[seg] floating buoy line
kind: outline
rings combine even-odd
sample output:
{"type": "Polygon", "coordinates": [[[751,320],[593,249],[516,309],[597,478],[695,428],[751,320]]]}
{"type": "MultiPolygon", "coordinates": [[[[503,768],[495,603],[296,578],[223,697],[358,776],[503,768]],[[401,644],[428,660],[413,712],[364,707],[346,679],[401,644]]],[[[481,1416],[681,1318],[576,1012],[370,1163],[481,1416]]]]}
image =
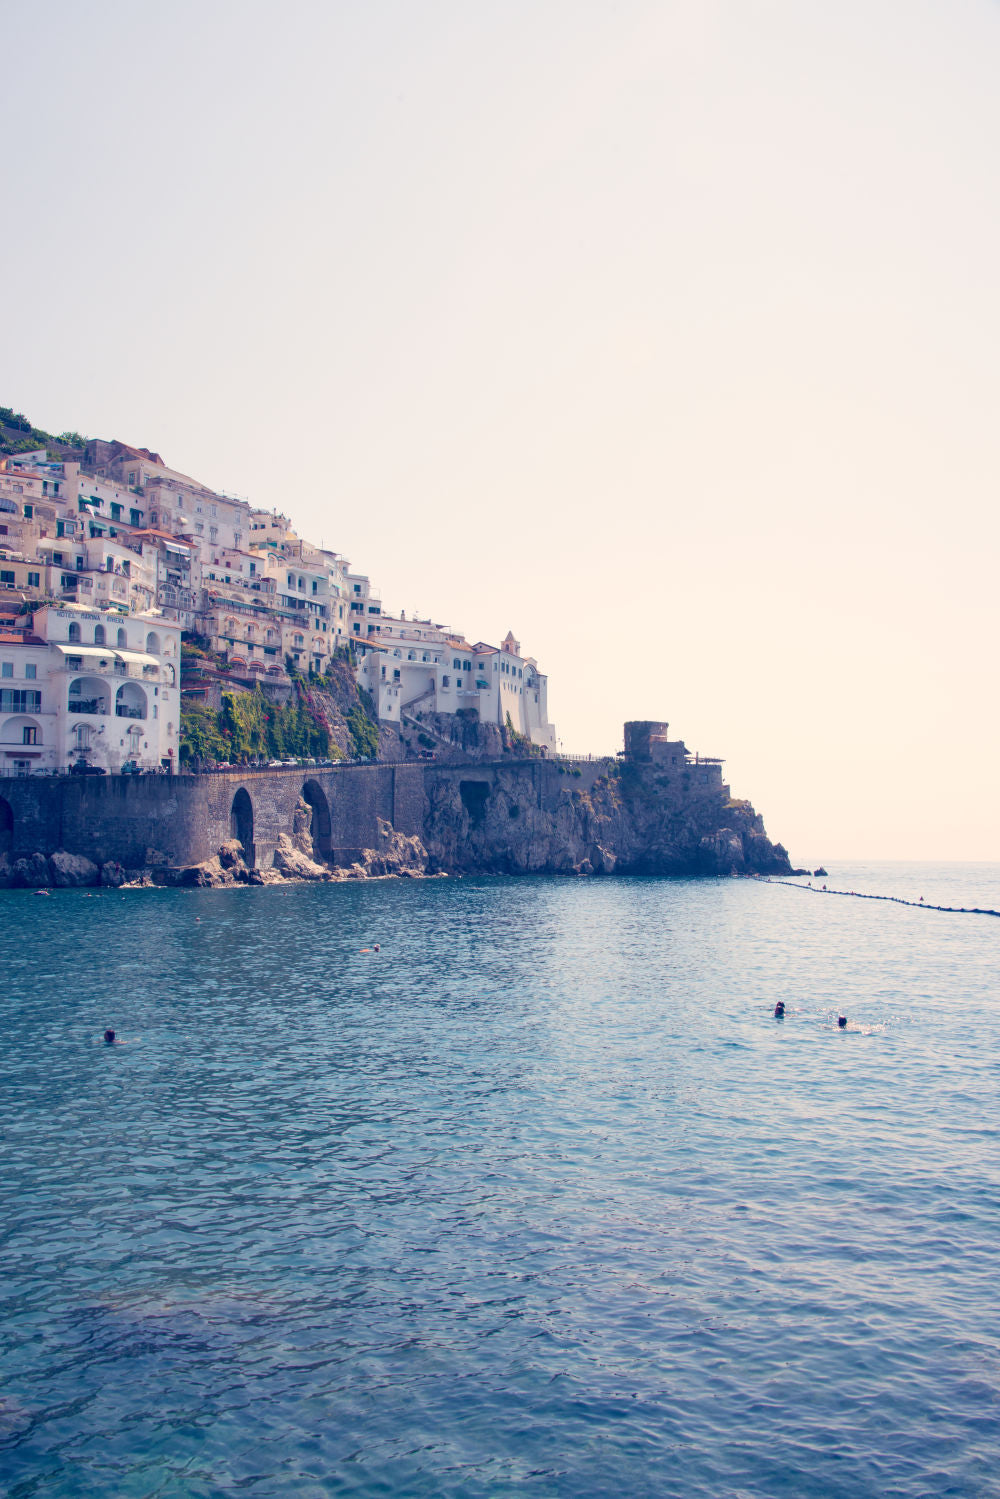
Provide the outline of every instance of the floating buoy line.
{"type": "Polygon", "coordinates": [[[870,900],[884,901],[923,910],[928,910],[956,914],[976,914],[1000,918],[1000,911],[987,908],[952,907],[934,904],[922,900],[916,901],[894,896],[844,890],[831,889],[825,886],[817,887],[811,884],[802,885],[794,881],[750,875],[749,878],[793,888],[804,892],[870,900]]]}

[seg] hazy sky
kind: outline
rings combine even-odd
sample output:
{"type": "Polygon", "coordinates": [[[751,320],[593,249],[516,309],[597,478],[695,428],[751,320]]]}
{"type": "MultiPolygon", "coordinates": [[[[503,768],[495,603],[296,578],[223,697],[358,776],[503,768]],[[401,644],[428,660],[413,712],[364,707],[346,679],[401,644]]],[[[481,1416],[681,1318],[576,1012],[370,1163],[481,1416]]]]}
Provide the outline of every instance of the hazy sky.
{"type": "Polygon", "coordinates": [[[172,1],[3,0],[0,398],[51,431],[69,428],[156,448],[172,467],[290,514],[303,534],[344,552],[381,586],[386,601],[496,642],[510,627],[550,676],[550,711],[567,750],[615,749],[626,717],[666,718],[692,749],[726,756],[734,794],[749,796],[794,857],[1000,858],[997,654],[1000,6],[980,0],[504,0],[172,1]]]}

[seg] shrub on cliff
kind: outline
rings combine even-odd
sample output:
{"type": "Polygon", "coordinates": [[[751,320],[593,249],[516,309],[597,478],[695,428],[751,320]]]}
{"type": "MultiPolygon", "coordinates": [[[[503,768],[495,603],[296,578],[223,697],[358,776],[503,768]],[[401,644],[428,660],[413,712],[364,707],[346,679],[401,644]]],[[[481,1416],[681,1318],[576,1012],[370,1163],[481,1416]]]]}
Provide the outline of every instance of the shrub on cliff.
{"type": "Polygon", "coordinates": [[[359,758],[375,758],[378,752],[378,730],[373,707],[367,708],[365,698],[371,703],[370,696],[359,688],[358,699],[345,716],[353,755],[359,758]]]}
{"type": "Polygon", "coordinates": [[[219,729],[219,716],[208,706],[201,704],[192,704],[181,709],[181,732],[180,757],[182,761],[201,760],[218,760],[226,758],[229,749],[219,729]]]}
{"type": "Polygon", "coordinates": [[[285,705],[273,704],[257,685],[252,692],[225,692],[222,696],[222,710],[217,713],[202,704],[182,708],[181,759],[229,760],[235,762],[263,758],[326,758],[338,754],[326,725],[306,701],[295,698],[285,705]]]}

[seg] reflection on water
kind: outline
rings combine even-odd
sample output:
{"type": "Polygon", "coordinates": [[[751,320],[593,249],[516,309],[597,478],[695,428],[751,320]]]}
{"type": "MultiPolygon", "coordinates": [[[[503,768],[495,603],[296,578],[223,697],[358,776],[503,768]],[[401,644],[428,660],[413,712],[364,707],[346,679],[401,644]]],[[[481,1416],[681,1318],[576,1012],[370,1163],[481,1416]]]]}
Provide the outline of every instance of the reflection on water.
{"type": "MultiPolygon", "coordinates": [[[[3,1078],[5,1315],[0,1334],[0,1490],[12,1496],[129,1495],[679,1495],[996,1493],[999,1314],[994,1289],[999,1215],[994,924],[873,903],[825,901],[757,882],[486,880],[199,892],[6,893],[3,1078]],[[96,1044],[111,1024],[127,1045],[96,1044]]],[[[955,903],[986,904],[997,870],[868,869],[868,877],[964,892],[955,903]]],[[[830,872],[860,889],[862,870],[830,872]]]]}

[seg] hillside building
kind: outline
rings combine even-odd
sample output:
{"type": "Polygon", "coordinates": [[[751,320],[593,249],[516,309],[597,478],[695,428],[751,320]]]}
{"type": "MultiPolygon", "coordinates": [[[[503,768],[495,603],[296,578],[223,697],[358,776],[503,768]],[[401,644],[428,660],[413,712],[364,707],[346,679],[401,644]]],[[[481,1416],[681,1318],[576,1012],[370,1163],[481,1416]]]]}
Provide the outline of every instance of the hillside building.
{"type": "MultiPolygon", "coordinates": [[[[118,442],[88,441],[82,460],[52,461],[45,449],[0,460],[0,607],[34,611],[35,626],[13,647],[37,652],[26,664],[45,668],[45,688],[16,689],[45,699],[40,715],[76,713],[73,726],[93,733],[72,733],[73,747],[104,755],[109,770],[125,757],[158,763],[176,752],[178,731],[129,732],[114,745],[105,725],[87,725],[84,710],[64,704],[55,662],[66,640],[58,634],[76,606],[75,625],[105,632],[103,642],[74,640],[88,650],[106,649],[107,679],[128,675],[128,660],[116,656],[111,635],[127,634],[131,653],[142,630],[176,643],[170,668],[177,672],[181,631],[201,637],[223,661],[230,686],[261,685],[288,695],[289,669],[321,678],[338,652],[349,654],[382,719],[393,724],[422,710],[473,715],[486,724],[508,725],[533,742],[555,748],[555,734],[547,713],[547,680],[511,634],[498,646],[476,643],[434,622],[391,615],[367,574],[353,571],[345,557],[300,538],[285,515],[258,509],[237,496],[220,493],[166,466],[156,452],[118,442]]],[[[157,687],[143,723],[159,723],[167,663],[157,650],[141,650],[148,676],[128,677],[157,687]]],[[[28,769],[62,767],[69,755],[64,726],[45,733],[28,769]]],[[[97,668],[85,702],[102,702],[108,718],[126,701],[97,690],[97,668]]],[[[46,730],[42,720],[23,729],[46,730]]],[[[177,701],[178,682],[167,700],[177,701]]]]}
{"type": "Polygon", "coordinates": [[[80,763],[114,773],[126,766],[150,770],[174,770],[178,759],[180,735],[180,627],[158,616],[133,614],[118,608],[90,609],[70,602],[42,606],[20,627],[8,617],[0,633],[0,762],[6,774],[65,771],[80,763]]]}

